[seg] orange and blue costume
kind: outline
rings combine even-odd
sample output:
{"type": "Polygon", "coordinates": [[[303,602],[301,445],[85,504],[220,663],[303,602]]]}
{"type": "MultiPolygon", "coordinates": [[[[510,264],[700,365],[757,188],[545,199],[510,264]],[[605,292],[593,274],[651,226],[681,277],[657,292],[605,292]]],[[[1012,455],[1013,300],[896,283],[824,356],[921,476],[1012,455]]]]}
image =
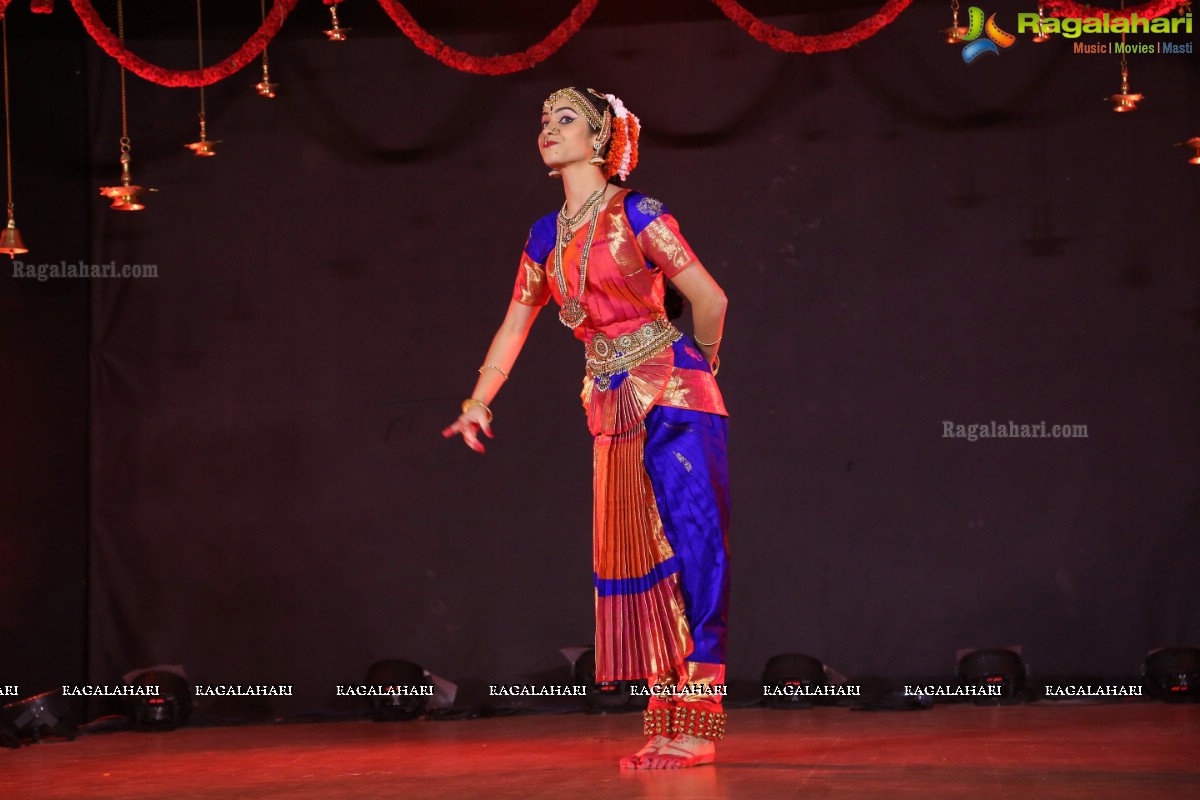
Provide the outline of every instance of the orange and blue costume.
{"type": "Polygon", "coordinates": [[[693,718],[696,734],[719,739],[724,725],[720,693],[724,688],[729,572],[728,544],[729,498],[726,447],[728,419],[722,396],[705,359],[692,340],[669,323],[663,309],[664,283],[697,260],[673,217],[658,200],[626,189],[617,193],[600,211],[589,255],[586,287],[578,287],[580,255],[589,238],[578,230],[563,247],[563,266],[555,263],[556,213],[543,218],[533,225],[522,255],[512,299],[538,307],[552,298],[563,304],[556,271],[562,267],[569,296],[579,296],[588,316],[573,331],[585,343],[587,371],[581,396],[594,442],[594,563],[597,682],[645,679],[653,686],[680,689],[673,702],[652,701],[646,724],[670,718],[681,733],[693,718]]]}

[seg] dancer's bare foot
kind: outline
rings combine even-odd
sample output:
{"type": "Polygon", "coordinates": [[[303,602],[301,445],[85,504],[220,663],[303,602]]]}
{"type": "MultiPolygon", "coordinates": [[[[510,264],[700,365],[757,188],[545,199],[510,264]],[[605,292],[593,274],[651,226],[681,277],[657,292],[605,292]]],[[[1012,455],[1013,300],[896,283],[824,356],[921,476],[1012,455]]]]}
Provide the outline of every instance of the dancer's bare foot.
{"type": "Polygon", "coordinates": [[[673,769],[691,767],[715,762],[715,741],[685,734],[677,734],[670,742],[658,748],[654,753],[643,757],[638,768],[645,769],[673,769]]]}
{"type": "Polygon", "coordinates": [[[620,768],[634,769],[643,768],[643,763],[646,758],[653,755],[662,747],[668,744],[672,741],[672,737],[664,735],[657,735],[650,738],[646,744],[638,751],[632,755],[624,757],[620,760],[620,768]]]}

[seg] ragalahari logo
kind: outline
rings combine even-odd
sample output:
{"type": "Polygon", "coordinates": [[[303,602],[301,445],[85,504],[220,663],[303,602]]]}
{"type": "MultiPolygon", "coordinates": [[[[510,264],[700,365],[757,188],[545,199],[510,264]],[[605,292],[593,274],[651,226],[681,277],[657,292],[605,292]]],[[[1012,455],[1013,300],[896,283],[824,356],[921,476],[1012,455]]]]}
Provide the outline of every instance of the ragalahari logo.
{"type": "Polygon", "coordinates": [[[971,5],[969,12],[967,33],[959,37],[962,41],[967,42],[962,52],[963,59],[968,64],[985,53],[999,54],[1000,48],[1007,49],[1015,43],[1017,37],[1002,30],[995,22],[995,13],[988,17],[985,25],[983,9],[971,5]],[[984,32],[988,38],[979,38],[984,32]]]}

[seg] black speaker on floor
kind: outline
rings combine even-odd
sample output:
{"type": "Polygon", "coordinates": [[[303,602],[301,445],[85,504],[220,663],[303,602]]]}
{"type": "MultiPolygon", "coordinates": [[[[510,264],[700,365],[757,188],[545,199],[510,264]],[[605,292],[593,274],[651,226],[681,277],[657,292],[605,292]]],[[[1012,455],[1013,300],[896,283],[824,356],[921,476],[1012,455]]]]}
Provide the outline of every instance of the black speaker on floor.
{"type": "MultiPolygon", "coordinates": [[[[12,735],[20,741],[28,739],[33,743],[39,743],[45,735],[59,736],[72,741],[76,738],[77,733],[66,698],[62,697],[61,690],[52,690],[5,705],[2,710],[12,735]]],[[[11,737],[4,737],[10,741],[11,737]]]]}
{"type": "Polygon", "coordinates": [[[1150,652],[1145,659],[1142,671],[1144,679],[1153,695],[1167,702],[1200,702],[1200,648],[1181,646],[1160,648],[1150,652]]]}
{"type": "Polygon", "coordinates": [[[993,693],[975,696],[972,701],[977,705],[1018,704],[1023,700],[1027,676],[1026,667],[1018,651],[1006,648],[972,650],[962,655],[958,662],[957,676],[961,685],[969,687],[990,687],[993,693]]]}
{"type": "Polygon", "coordinates": [[[789,653],[772,656],[765,664],[762,676],[764,703],[767,708],[783,710],[813,708],[816,702],[813,695],[806,692],[814,688],[828,686],[829,682],[825,667],[819,659],[805,654],[789,653]]]}
{"type": "Polygon", "coordinates": [[[167,732],[185,724],[192,714],[194,700],[191,682],[182,675],[166,670],[151,669],[131,674],[126,685],[145,688],[147,693],[128,697],[127,715],[132,719],[134,731],[142,732],[167,732]]]}
{"type": "Polygon", "coordinates": [[[588,649],[582,653],[572,666],[572,678],[575,683],[587,686],[586,701],[590,712],[611,712],[645,710],[649,701],[648,694],[634,694],[635,686],[644,689],[648,686],[647,681],[619,681],[596,683],[595,653],[594,649],[588,649]]]}
{"type": "Polygon", "coordinates": [[[424,713],[430,696],[423,693],[424,687],[433,687],[432,682],[421,665],[403,659],[388,659],[375,662],[368,669],[365,682],[370,687],[391,687],[395,693],[371,696],[372,719],[377,722],[404,721],[415,719],[424,713]]]}

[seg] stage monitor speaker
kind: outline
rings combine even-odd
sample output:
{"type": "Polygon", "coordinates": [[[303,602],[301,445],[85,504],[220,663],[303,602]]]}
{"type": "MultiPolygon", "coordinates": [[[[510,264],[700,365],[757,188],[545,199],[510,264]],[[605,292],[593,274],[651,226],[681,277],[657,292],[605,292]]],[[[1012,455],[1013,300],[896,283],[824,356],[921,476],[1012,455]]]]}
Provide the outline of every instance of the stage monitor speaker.
{"type": "Polygon", "coordinates": [[[1019,704],[1024,698],[1027,675],[1027,669],[1017,648],[989,648],[965,651],[958,659],[957,677],[961,685],[969,687],[998,687],[997,694],[975,696],[972,701],[978,705],[1004,705],[1019,704]]]}
{"type": "Polygon", "coordinates": [[[767,708],[783,710],[812,709],[818,700],[806,690],[830,685],[824,664],[819,659],[805,654],[789,653],[772,656],[765,664],[762,675],[763,690],[766,694],[764,701],[767,708]]]}
{"type": "Polygon", "coordinates": [[[73,741],[76,737],[77,733],[66,698],[62,697],[61,690],[51,690],[3,706],[3,714],[9,725],[12,734],[20,741],[28,739],[33,743],[38,743],[46,733],[73,741]]]}
{"type": "Polygon", "coordinates": [[[405,721],[415,719],[424,713],[430,696],[423,687],[432,687],[433,683],[422,666],[410,661],[399,659],[388,659],[375,662],[368,669],[365,682],[368,686],[393,688],[396,693],[383,695],[372,695],[370,699],[372,718],[375,722],[405,721]]]}
{"type": "Polygon", "coordinates": [[[163,732],[172,731],[187,722],[191,715],[194,701],[192,684],[184,675],[171,671],[156,668],[137,671],[126,676],[126,685],[158,690],[156,695],[135,695],[128,698],[127,713],[132,721],[134,730],[141,732],[163,732]]]}
{"type": "Polygon", "coordinates": [[[647,691],[634,695],[634,686],[644,690],[648,685],[645,680],[629,681],[596,682],[595,649],[586,649],[572,665],[572,679],[577,685],[581,684],[587,687],[586,702],[590,712],[613,712],[643,710],[648,707],[649,699],[647,691]]]}
{"type": "Polygon", "coordinates": [[[1145,680],[1152,694],[1167,702],[1200,702],[1200,648],[1185,646],[1159,648],[1150,652],[1145,659],[1142,671],[1145,680]]]}

